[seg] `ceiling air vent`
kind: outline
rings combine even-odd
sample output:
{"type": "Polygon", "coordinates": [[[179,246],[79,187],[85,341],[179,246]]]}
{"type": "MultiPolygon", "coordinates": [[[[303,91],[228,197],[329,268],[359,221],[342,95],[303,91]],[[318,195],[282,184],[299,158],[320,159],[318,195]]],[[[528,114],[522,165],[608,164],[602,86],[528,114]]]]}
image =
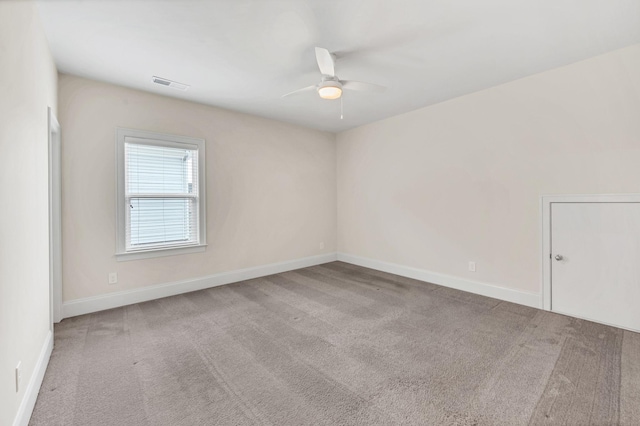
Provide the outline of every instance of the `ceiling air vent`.
{"type": "Polygon", "coordinates": [[[183,91],[187,90],[190,86],[188,85],[163,78],[155,76],[152,76],[152,81],[157,84],[173,88],[179,90],[183,91]]]}

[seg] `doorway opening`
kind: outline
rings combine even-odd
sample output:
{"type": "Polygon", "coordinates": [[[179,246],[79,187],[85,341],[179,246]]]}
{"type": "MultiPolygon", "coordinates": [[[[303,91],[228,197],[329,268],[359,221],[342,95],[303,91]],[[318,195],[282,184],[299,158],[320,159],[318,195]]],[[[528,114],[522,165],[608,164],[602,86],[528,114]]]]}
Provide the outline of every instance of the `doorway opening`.
{"type": "Polygon", "coordinates": [[[62,264],[61,221],[61,136],[59,123],[50,107],[48,109],[48,146],[49,168],[49,287],[50,309],[50,326],[53,334],[53,324],[62,321],[62,264]]]}

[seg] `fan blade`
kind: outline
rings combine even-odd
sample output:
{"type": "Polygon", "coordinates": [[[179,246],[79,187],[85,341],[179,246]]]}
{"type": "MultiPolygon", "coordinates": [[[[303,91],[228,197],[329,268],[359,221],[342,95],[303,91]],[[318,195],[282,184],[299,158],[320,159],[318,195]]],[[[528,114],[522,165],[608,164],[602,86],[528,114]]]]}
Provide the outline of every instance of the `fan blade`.
{"type": "Polygon", "coordinates": [[[316,89],[316,85],[311,85],[313,86],[309,86],[299,89],[293,91],[281,96],[281,98],[287,97],[287,96],[301,92],[309,91],[315,89],[316,89]]]}
{"type": "Polygon", "coordinates": [[[315,50],[318,66],[322,75],[330,77],[335,77],[335,73],[334,60],[331,54],[328,50],[324,48],[316,47],[315,50]]]}
{"type": "Polygon", "coordinates": [[[371,83],[362,82],[358,81],[341,81],[343,89],[352,90],[362,91],[379,92],[384,92],[386,89],[386,87],[371,83]]]}

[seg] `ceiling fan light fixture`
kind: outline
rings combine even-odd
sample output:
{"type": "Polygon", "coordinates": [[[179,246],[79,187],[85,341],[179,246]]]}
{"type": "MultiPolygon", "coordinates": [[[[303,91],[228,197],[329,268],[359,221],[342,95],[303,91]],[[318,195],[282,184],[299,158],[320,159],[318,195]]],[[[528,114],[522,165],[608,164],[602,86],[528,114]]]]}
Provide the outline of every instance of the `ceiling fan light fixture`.
{"type": "Polygon", "coordinates": [[[332,100],[339,99],[342,95],[342,88],[339,83],[331,84],[322,85],[322,86],[318,88],[318,92],[319,96],[323,99],[332,100]]]}

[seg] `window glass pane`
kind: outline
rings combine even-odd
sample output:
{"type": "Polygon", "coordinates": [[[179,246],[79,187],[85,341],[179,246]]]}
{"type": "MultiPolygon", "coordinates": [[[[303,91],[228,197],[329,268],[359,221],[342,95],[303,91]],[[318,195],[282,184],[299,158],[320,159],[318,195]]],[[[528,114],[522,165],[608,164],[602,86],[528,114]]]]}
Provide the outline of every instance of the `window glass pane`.
{"type": "Polygon", "coordinates": [[[193,150],[149,145],[125,143],[126,192],[131,195],[138,194],[197,194],[197,151],[193,150]]]}
{"type": "Polygon", "coordinates": [[[175,244],[197,242],[197,227],[196,200],[191,198],[131,198],[129,208],[129,219],[128,240],[130,248],[139,248],[150,245],[175,244]]]}

